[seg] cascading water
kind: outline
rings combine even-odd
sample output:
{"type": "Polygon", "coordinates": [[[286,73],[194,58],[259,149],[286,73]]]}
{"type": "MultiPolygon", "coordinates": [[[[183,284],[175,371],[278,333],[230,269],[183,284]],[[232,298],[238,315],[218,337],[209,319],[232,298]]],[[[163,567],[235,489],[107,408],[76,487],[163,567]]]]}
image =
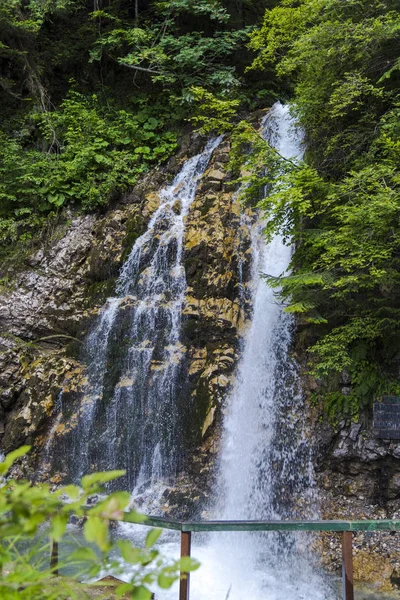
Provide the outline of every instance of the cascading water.
{"type": "MultiPolygon", "coordinates": [[[[190,406],[185,397],[185,350],[180,341],[182,310],[186,288],[186,278],[183,263],[183,246],[185,219],[195,196],[196,188],[214,150],[222,139],[218,138],[209,142],[202,153],[186,161],[182,169],[171,185],[160,193],[160,205],[151,218],[146,232],[137,239],[121,271],[117,284],[117,297],[109,299],[85,344],[88,367],[88,381],[78,414],[76,426],[63,439],[63,452],[57,452],[64,462],[63,468],[76,479],[94,468],[104,470],[115,468],[126,468],[126,478],[118,482],[119,486],[138,492],[163,478],[173,475],[179,467],[184,448],[183,436],[176,434],[185,430],[185,422],[189,418],[190,406]]],[[[55,427],[59,426],[60,416],[56,420],[55,427]]]]}
{"type": "MultiPolygon", "coordinates": [[[[301,400],[294,362],[290,359],[289,352],[293,322],[291,316],[283,312],[274,292],[260,279],[260,272],[275,276],[281,275],[288,269],[292,251],[291,247],[285,244],[280,236],[275,236],[267,246],[262,238],[260,223],[253,235],[253,314],[250,328],[245,339],[242,359],[238,369],[235,386],[228,402],[228,411],[225,420],[220,463],[221,489],[216,509],[221,518],[230,519],[280,518],[289,505],[297,486],[302,492],[309,487],[304,478],[308,477],[309,456],[299,428],[299,407],[301,400]]],[[[263,136],[285,159],[302,158],[301,136],[289,114],[289,109],[277,103],[269,113],[263,124],[263,136]]]]}
{"type": "MultiPolygon", "coordinates": [[[[183,432],[190,415],[190,405],[180,402],[185,378],[185,353],[180,341],[181,319],[186,283],[182,259],[185,217],[194,198],[198,181],[220,139],[209,142],[203,153],[187,161],[171,186],[162,192],[160,206],[154,214],[144,235],[137,240],[119,278],[116,298],[110,299],[87,342],[89,385],[69,449],[76,477],[93,466],[103,469],[125,467],[128,474],[123,486],[137,494],[176,472],[183,446],[177,432],[183,432]]],[[[252,243],[253,261],[252,321],[242,347],[242,358],[236,374],[236,382],[227,404],[214,505],[211,510],[215,519],[275,519],[313,516],[311,458],[301,416],[303,409],[295,363],[289,356],[293,319],[284,312],[273,292],[260,278],[260,272],[278,276],[289,268],[291,250],[278,235],[266,246],[263,240],[261,223],[253,227],[252,243]]],[[[313,600],[330,600],[335,596],[305,550],[308,538],[290,534],[242,534],[231,532],[201,540],[195,535],[193,555],[200,559],[202,566],[192,577],[192,600],[313,600]]],[[[301,136],[294,126],[287,107],[277,103],[262,124],[264,135],[283,157],[293,159],[301,157],[301,136]]],[[[122,524],[121,529],[137,540],[144,533],[122,524]]],[[[176,552],[171,536],[165,536],[164,552],[176,552]]],[[[157,598],[176,599],[176,588],[166,592],[157,592],[157,598]]],[[[242,218],[241,226],[251,226],[251,221],[242,218]]]]}
{"type": "MultiPolygon", "coordinates": [[[[303,425],[303,402],[295,363],[289,355],[294,320],[284,312],[273,291],[260,279],[260,272],[277,276],[288,271],[292,250],[280,236],[275,236],[267,246],[263,240],[261,223],[253,234],[253,314],[251,324],[244,341],[243,352],[224,422],[215,504],[211,511],[213,518],[223,520],[279,519],[293,517],[313,518],[313,475],[310,451],[303,425]]],[[[327,600],[336,597],[313,561],[307,547],[310,538],[296,534],[227,532],[222,534],[212,534],[195,546],[193,553],[202,563],[200,570],[192,575],[191,596],[193,600],[293,600],[327,600]]],[[[278,102],[271,110],[263,124],[263,135],[284,158],[295,160],[302,156],[302,139],[287,109],[278,102]]],[[[161,597],[174,598],[172,594],[161,597]]]]}

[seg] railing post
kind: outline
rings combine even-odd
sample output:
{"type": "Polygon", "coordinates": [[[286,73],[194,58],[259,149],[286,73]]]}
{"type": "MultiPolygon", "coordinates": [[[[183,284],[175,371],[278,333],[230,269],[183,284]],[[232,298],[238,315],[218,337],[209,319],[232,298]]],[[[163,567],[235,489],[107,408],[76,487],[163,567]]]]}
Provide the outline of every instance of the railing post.
{"type": "MultiPolygon", "coordinates": [[[[189,596],[190,574],[187,572],[181,571],[180,577],[180,583],[179,600],[189,600],[189,596]]],[[[181,558],[186,556],[190,557],[191,553],[191,531],[181,531],[181,558]]]]}
{"type": "Polygon", "coordinates": [[[353,575],[352,541],[352,531],[342,531],[342,576],[343,596],[343,600],[354,600],[353,575]]]}
{"type": "Polygon", "coordinates": [[[50,568],[52,572],[54,575],[58,575],[59,573],[58,567],[58,563],[59,545],[57,541],[53,540],[52,541],[51,553],[50,560],[50,568]]]}

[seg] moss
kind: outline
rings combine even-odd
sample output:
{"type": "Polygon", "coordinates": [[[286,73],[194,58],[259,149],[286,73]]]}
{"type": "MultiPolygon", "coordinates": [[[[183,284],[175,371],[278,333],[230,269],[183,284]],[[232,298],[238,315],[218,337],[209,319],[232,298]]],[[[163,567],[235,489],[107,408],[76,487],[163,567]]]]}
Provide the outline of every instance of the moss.
{"type": "Polygon", "coordinates": [[[212,206],[213,206],[215,199],[214,197],[210,198],[206,198],[200,210],[201,216],[204,217],[209,211],[212,206]]]}
{"type": "Polygon", "coordinates": [[[34,240],[24,241],[19,241],[12,245],[6,245],[0,244],[0,269],[1,287],[6,291],[12,289],[13,283],[12,281],[16,273],[21,271],[26,268],[26,261],[33,250],[39,248],[39,239],[35,242],[34,240]]]}
{"type": "Polygon", "coordinates": [[[36,228],[10,244],[7,239],[4,243],[0,240],[0,294],[13,288],[16,273],[27,269],[27,259],[40,249],[44,251],[63,238],[67,232],[72,221],[63,211],[58,214],[52,213],[45,218],[40,218],[36,228]]]}
{"type": "Polygon", "coordinates": [[[192,342],[198,338],[199,331],[200,327],[199,321],[193,318],[189,318],[184,320],[182,324],[182,331],[181,335],[184,345],[191,345],[192,342]]]}
{"type": "Polygon", "coordinates": [[[95,282],[88,286],[86,293],[86,302],[85,304],[86,308],[101,304],[105,302],[107,298],[113,296],[115,289],[117,277],[113,277],[106,280],[100,281],[95,282]]]}
{"type": "Polygon", "coordinates": [[[81,356],[82,352],[82,343],[78,341],[71,341],[66,345],[65,349],[65,353],[66,357],[73,358],[74,360],[78,360],[81,356]]]}
{"type": "MultiPolygon", "coordinates": [[[[88,260],[89,270],[88,277],[91,282],[102,282],[117,277],[119,270],[119,261],[114,259],[116,258],[106,252],[105,254],[100,245],[92,246],[88,260]]],[[[76,272],[80,269],[78,262],[75,266],[76,272]]]]}
{"type": "Polygon", "coordinates": [[[388,557],[376,555],[376,553],[372,554],[368,551],[361,550],[353,556],[354,572],[354,579],[357,581],[373,584],[375,588],[382,592],[389,592],[392,590],[392,586],[390,582],[390,578],[393,568],[388,557]]]}
{"type": "Polygon", "coordinates": [[[124,239],[122,243],[123,250],[122,257],[122,261],[126,260],[134,244],[139,237],[145,232],[146,228],[146,224],[145,220],[141,214],[138,214],[133,217],[127,221],[126,227],[126,231],[124,239]]]}

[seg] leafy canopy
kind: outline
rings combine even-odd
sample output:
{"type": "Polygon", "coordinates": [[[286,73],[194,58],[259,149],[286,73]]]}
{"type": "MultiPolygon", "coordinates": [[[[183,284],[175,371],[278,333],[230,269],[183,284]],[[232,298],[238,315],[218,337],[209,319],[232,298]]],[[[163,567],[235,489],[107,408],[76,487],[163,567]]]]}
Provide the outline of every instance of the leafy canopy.
{"type": "MultiPolygon", "coordinates": [[[[28,445],[8,454],[0,466],[0,568],[2,575],[0,582],[0,597],[5,600],[48,600],[58,598],[89,598],[88,586],[78,583],[83,578],[96,578],[103,572],[117,574],[130,572],[130,581],[117,587],[117,596],[126,594],[137,600],[150,600],[151,594],[149,587],[155,584],[162,588],[168,588],[179,578],[180,570],[187,572],[197,569],[199,564],[188,557],[175,561],[166,561],[154,547],[161,533],[160,529],[151,529],[147,535],[144,548],[133,547],[130,541],[123,539],[112,541],[109,528],[110,520],[120,520],[130,501],[130,494],[126,492],[116,492],[104,497],[103,484],[123,475],[125,471],[113,471],[87,475],[82,478],[81,487],[69,485],[52,492],[48,485],[33,485],[28,481],[5,478],[13,463],[29,451],[28,445]],[[70,514],[84,519],[83,533],[86,544],[75,548],[58,566],[62,571],[75,573],[75,577],[57,576],[55,572],[57,567],[48,568],[50,549],[47,537],[56,542],[64,541],[70,514]],[[101,493],[101,499],[88,509],[88,500],[101,493]]],[[[146,517],[130,510],[137,523],[145,522],[146,517]]]]}
{"type": "Polygon", "coordinates": [[[400,241],[399,235],[400,185],[399,157],[400,145],[400,98],[399,94],[400,60],[398,51],[400,39],[400,18],[395,2],[374,0],[284,0],[276,7],[266,12],[263,24],[252,36],[250,45],[257,54],[252,69],[262,69],[273,65],[280,79],[293,86],[294,100],[293,111],[304,130],[307,149],[306,162],[296,167],[273,156],[254,130],[238,136],[236,158],[244,151],[243,142],[253,149],[244,158],[251,171],[245,193],[251,200],[259,199],[263,186],[279,175],[279,181],[258,204],[268,215],[267,233],[280,232],[295,243],[291,274],[267,279],[272,286],[283,289],[280,293],[288,306],[285,310],[299,314],[313,359],[313,372],[321,380],[329,413],[346,412],[355,418],[360,408],[370,405],[371,398],[377,394],[398,392],[397,374],[400,345],[399,315],[400,241]],[[339,391],[344,371],[351,375],[352,388],[339,391]]]}

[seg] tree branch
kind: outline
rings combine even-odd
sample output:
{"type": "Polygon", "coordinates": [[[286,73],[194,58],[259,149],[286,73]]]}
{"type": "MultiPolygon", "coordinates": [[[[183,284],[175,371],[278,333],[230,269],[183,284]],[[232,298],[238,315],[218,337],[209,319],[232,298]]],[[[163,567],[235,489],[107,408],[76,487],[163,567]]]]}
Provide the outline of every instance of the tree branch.
{"type": "Polygon", "coordinates": [[[137,70],[154,74],[160,74],[161,76],[162,72],[148,68],[142,67],[135,65],[130,65],[126,63],[118,61],[117,60],[118,64],[134,70],[137,70]]]}

